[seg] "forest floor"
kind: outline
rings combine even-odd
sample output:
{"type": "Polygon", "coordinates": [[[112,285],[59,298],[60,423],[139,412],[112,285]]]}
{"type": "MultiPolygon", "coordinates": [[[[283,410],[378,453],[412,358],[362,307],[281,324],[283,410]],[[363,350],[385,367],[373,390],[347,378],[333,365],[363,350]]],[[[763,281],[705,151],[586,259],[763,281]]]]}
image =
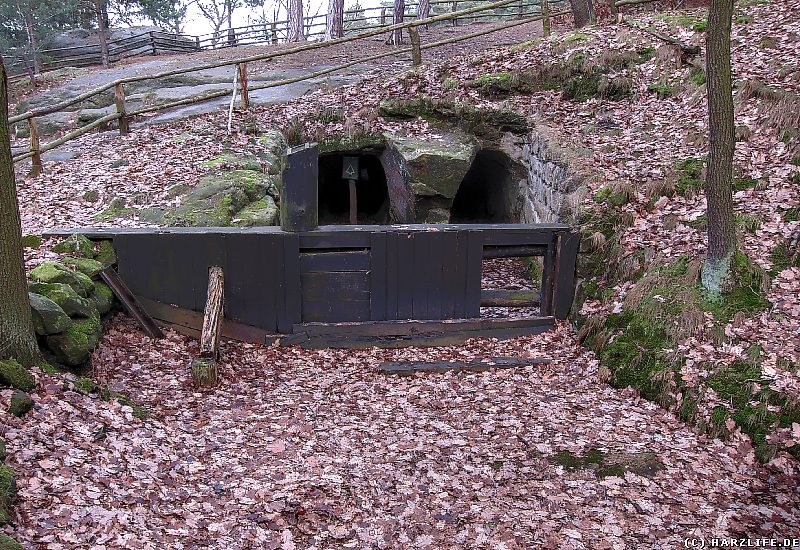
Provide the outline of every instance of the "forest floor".
{"type": "MultiPolygon", "coordinates": [[[[597,354],[579,344],[574,328],[565,322],[549,333],[502,342],[477,339],[460,346],[432,349],[339,351],[224,344],[222,386],[210,392],[194,392],[188,380],[188,361],[197,351],[197,342],[169,331],[166,341],[149,341],[126,316],[112,320],[90,363],[95,381],[128,395],[151,414],[90,394],[74,376],[37,373],[36,408],[22,420],[0,411],[0,421],[20,487],[15,526],[4,529],[27,546],[53,548],[336,547],[421,548],[673,548],[692,537],[800,537],[798,462],[783,450],[762,465],[750,438],[727,416],[725,438],[712,438],[630,389],[612,389],[597,354]],[[376,370],[381,360],[490,358],[498,356],[549,357],[551,364],[515,370],[390,378],[376,370]]],[[[685,67],[666,69],[655,59],[620,71],[635,83],[634,97],[622,102],[599,98],[571,102],[550,90],[487,99],[469,80],[551,62],[578,50],[592,57],[631,44],[658,48],[660,41],[625,25],[608,24],[523,45],[458,55],[418,71],[310,94],[285,104],[257,108],[255,118],[262,127],[300,125],[307,136],[390,129],[393,123],[375,115],[382,98],[426,97],[510,108],[529,115],[540,126],[560,129],[564,145],[584,152],[581,162],[592,174],[584,207],[599,209],[598,194],[607,186],[634,185],[628,200],[617,208],[632,221],[620,233],[620,247],[631,252],[652,247],[662,262],[701,257],[705,249],[702,218],[706,202],[701,192],[657,197],[647,191],[654,182],[682,176],[675,166],[705,153],[705,98],[685,67]],[[343,121],[317,116],[340,108],[343,121]]],[[[680,343],[682,389],[701,387],[715,366],[741,361],[753,345],[759,345],[758,380],[793,402],[800,400],[800,268],[776,265],[774,250],[800,227],[788,213],[800,207],[795,152],[770,121],[771,103],[757,98],[738,102],[737,125],[747,125],[751,134],[736,145],[737,176],[755,182],[735,192],[737,214],[747,217],[739,234],[747,255],[772,274],[765,292],[771,306],[729,322],[720,341],[688,338],[680,343]]],[[[224,133],[225,114],[215,113],[165,126],[142,128],[122,138],[108,133],[83,136],[79,147],[106,153],[47,165],[45,176],[25,179],[21,164],[19,190],[24,234],[52,228],[89,225],[114,197],[128,197],[136,205],[163,204],[176,180],[193,186],[202,172],[199,164],[229,147],[248,149],[249,136],[224,133]],[[83,200],[89,190],[98,191],[99,202],[83,200]]],[[[739,4],[734,29],[734,71],[736,80],[758,79],[783,92],[800,93],[797,63],[800,16],[791,1],[739,4]]],[[[690,9],[676,14],[639,16],[640,21],[699,45],[704,35],[691,29],[704,13],[690,9]]],[[[633,283],[621,280],[584,305],[586,315],[612,315],[624,308],[633,283]]],[[[800,439],[800,424],[777,425],[767,438],[791,449],[800,439]]],[[[697,413],[710,415],[725,399],[711,390],[697,413]]],[[[50,255],[45,247],[25,253],[29,267],[50,255]]],[[[436,130],[421,118],[414,125],[421,136],[436,130]]]]}

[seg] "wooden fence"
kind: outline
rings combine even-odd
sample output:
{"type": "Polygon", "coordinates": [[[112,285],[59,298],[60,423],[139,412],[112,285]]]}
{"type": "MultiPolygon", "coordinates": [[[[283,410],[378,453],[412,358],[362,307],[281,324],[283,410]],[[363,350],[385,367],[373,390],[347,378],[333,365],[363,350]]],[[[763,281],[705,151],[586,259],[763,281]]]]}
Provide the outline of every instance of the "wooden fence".
{"type": "MultiPolygon", "coordinates": [[[[31,110],[8,118],[9,124],[27,123],[29,130],[29,144],[28,151],[14,156],[12,161],[17,162],[30,158],[32,162],[31,174],[35,176],[42,172],[41,154],[108,123],[118,120],[119,134],[128,134],[131,119],[136,116],[189,104],[194,104],[229,95],[232,91],[224,90],[178,100],[163,104],[144,107],[135,111],[129,111],[126,104],[124,88],[125,84],[162,78],[220,67],[235,66],[241,87],[242,107],[249,108],[248,95],[250,91],[275,87],[316,78],[339,71],[358,64],[410,52],[416,65],[421,61],[423,50],[468,40],[505,29],[538,21],[543,21],[545,32],[549,32],[551,18],[568,15],[572,12],[568,10],[551,12],[547,0],[541,0],[541,14],[522,18],[452,38],[423,44],[419,42],[417,27],[458,19],[518,3],[520,0],[501,0],[484,5],[373,29],[354,35],[322,42],[306,43],[287,49],[226,61],[220,61],[165,71],[149,75],[121,78],[48,107],[31,110]],[[269,60],[367,38],[402,29],[407,29],[412,38],[412,45],[391,50],[292,78],[252,85],[248,85],[247,74],[247,63],[269,60]],[[46,144],[40,143],[36,122],[37,118],[58,112],[111,89],[114,90],[116,111],[67,133],[46,144]]],[[[236,94],[236,83],[232,95],[236,94]]]]}

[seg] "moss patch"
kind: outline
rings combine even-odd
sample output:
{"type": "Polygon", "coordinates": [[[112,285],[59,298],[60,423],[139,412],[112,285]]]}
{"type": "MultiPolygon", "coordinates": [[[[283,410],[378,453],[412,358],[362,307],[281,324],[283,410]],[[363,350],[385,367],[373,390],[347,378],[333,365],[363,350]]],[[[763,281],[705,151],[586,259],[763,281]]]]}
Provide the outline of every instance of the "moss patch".
{"type": "Polygon", "coordinates": [[[13,470],[6,465],[0,464],[0,524],[7,523],[9,518],[8,511],[16,497],[17,489],[15,476],[13,470]]]}
{"type": "Polygon", "coordinates": [[[134,403],[129,397],[121,393],[112,390],[106,386],[101,386],[95,383],[94,380],[88,377],[78,377],[72,381],[73,387],[76,391],[90,395],[92,394],[97,395],[104,401],[117,400],[120,404],[131,407],[133,416],[141,420],[145,420],[151,416],[150,410],[145,406],[134,403]]]}
{"type": "Polygon", "coordinates": [[[31,373],[17,361],[11,360],[0,361],[0,384],[8,386],[27,392],[31,391],[36,385],[35,379],[31,373]]]}
{"type": "Polygon", "coordinates": [[[560,452],[550,458],[550,462],[562,466],[569,471],[575,471],[581,469],[593,470],[598,478],[603,478],[611,476],[624,477],[626,472],[631,472],[641,476],[652,477],[659,471],[664,468],[663,464],[659,461],[654,453],[608,453],[596,448],[592,448],[582,457],[567,451],[560,452]]]}
{"type": "Polygon", "coordinates": [[[704,184],[703,177],[703,171],[705,164],[705,160],[701,158],[690,157],[678,163],[676,167],[679,173],[678,180],[676,184],[676,192],[682,196],[686,196],[697,192],[703,189],[704,184]]]}

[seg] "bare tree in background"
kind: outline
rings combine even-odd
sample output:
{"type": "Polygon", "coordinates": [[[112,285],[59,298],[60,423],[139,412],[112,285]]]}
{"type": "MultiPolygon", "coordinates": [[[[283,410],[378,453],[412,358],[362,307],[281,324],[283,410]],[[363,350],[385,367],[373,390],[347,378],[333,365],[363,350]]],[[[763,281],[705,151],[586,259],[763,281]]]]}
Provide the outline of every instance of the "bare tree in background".
{"type": "Polygon", "coordinates": [[[595,21],[595,15],[594,11],[593,0],[570,0],[570,2],[575,22],[575,27],[580,28],[595,21]]]}
{"type": "Polygon", "coordinates": [[[212,26],[214,35],[212,41],[215,46],[220,39],[220,32],[224,24],[228,19],[229,15],[228,11],[231,7],[231,0],[225,0],[221,2],[217,0],[196,0],[196,4],[201,14],[212,26]]]}
{"type": "Polygon", "coordinates": [[[8,122],[8,94],[7,77],[1,55],[0,57],[0,297],[0,358],[13,357],[26,366],[32,366],[39,358],[39,352],[33,329],[31,309],[29,303],[21,239],[21,228],[14,172],[10,144],[10,130],[8,122]]]}
{"type": "Polygon", "coordinates": [[[289,9],[288,13],[289,19],[289,42],[298,42],[304,40],[304,12],[302,0],[289,0],[289,9]]]}
{"type": "MultiPolygon", "coordinates": [[[[394,0],[393,24],[399,24],[404,22],[405,0],[394,0]]],[[[403,43],[402,33],[402,29],[396,29],[390,36],[389,43],[398,45],[403,43]]]]}
{"type": "Polygon", "coordinates": [[[427,19],[430,15],[430,0],[419,0],[419,4],[418,19],[427,19]]]}
{"type": "Polygon", "coordinates": [[[344,7],[344,0],[329,0],[328,10],[327,14],[325,38],[327,40],[343,37],[344,7]]]}
{"type": "Polygon", "coordinates": [[[95,12],[96,22],[98,29],[98,37],[100,45],[101,55],[101,62],[103,67],[109,67],[109,56],[107,40],[108,15],[104,0],[93,0],[93,4],[95,12]]]}
{"type": "Polygon", "coordinates": [[[732,280],[732,266],[737,244],[732,194],[732,165],[735,143],[734,111],[732,92],[731,59],[731,31],[734,0],[712,0],[709,11],[706,45],[706,64],[709,120],[709,154],[705,188],[707,203],[708,235],[708,251],[702,274],[703,285],[713,298],[728,290],[736,282],[732,280]]]}

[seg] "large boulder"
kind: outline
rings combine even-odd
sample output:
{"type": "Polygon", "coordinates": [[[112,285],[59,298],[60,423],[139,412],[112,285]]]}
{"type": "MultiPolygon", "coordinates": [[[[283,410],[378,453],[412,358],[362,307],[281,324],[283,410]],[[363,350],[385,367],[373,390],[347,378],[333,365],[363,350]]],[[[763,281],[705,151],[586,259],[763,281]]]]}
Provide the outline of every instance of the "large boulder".
{"type": "Polygon", "coordinates": [[[258,158],[252,155],[238,155],[231,151],[224,151],[221,155],[210,160],[202,162],[201,165],[205,167],[217,170],[223,169],[232,170],[241,170],[262,171],[262,167],[258,158]]]}
{"type": "Polygon", "coordinates": [[[94,291],[94,283],[89,277],[82,273],[73,271],[59,262],[49,262],[44,262],[31,271],[31,279],[36,282],[51,283],[62,283],[70,286],[82,297],[87,297],[94,291]]]}
{"type": "Polygon", "coordinates": [[[13,415],[21,418],[33,408],[34,404],[33,400],[27,393],[16,390],[12,394],[8,411],[13,415]]]}
{"type": "Polygon", "coordinates": [[[79,366],[86,362],[99,341],[102,333],[102,328],[99,316],[94,316],[86,319],[74,321],[70,327],[62,333],[48,336],[46,340],[48,346],[62,363],[72,366],[79,366]]]}
{"type": "Polygon", "coordinates": [[[95,278],[98,277],[99,273],[105,266],[100,262],[94,259],[85,258],[64,257],[62,260],[64,264],[71,267],[77,271],[91,278],[95,278]]]}
{"type": "Polygon", "coordinates": [[[68,329],[72,324],[71,320],[61,307],[53,301],[41,295],[29,292],[29,300],[32,310],[33,324],[36,333],[42,336],[60,333],[68,329]]]}
{"type": "Polygon", "coordinates": [[[94,309],[88,299],[80,297],[76,291],[70,286],[63,283],[32,283],[28,285],[28,291],[41,295],[54,301],[68,316],[91,317],[94,312],[94,309]]]}
{"type": "Polygon", "coordinates": [[[82,234],[74,234],[53,246],[52,249],[54,252],[70,254],[84,258],[94,258],[96,254],[94,243],[82,234]]]}
{"type": "Polygon", "coordinates": [[[271,196],[268,195],[260,200],[250,204],[236,214],[232,221],[232,225],[239,226],[271,226],[275,224],[278,213],[278,208],[271,196]]]}
{"type": "Polygon", "coordinates": [[[31,391],[36,385],[35,379],[28,369],[24,367],[12,358],[11,360],[0,361],[0,384],[12,387],[24,391],[31,391]]]}
{"type": "Polygon", "coordinates": [[[435,140],[386,134],[387,142],[399,155],[404,172],[408,174],[408,182],[414,194],[418,196],[441,196],[451,199],[455,197],[461,183],[470,168],[479,148],[474,138],[458,130],[452,130],[444,133],[435,140]]]}
{"type": "Polygon", "coordinates": [[[95,291],[88,299],[91,304],[97,311],[100,315],[104,315],[110,311],[113,305],[114,296],[112,290],[106,284],[99,282],[95,282],[95,291]]]}
{"type": "Polygon", "coordinates": [[[117,257],[111,240],[104,240],[99,243],[97,254],[94,258],[104,266],[102,267],[108,267],[117,263],[117,257]]]}

